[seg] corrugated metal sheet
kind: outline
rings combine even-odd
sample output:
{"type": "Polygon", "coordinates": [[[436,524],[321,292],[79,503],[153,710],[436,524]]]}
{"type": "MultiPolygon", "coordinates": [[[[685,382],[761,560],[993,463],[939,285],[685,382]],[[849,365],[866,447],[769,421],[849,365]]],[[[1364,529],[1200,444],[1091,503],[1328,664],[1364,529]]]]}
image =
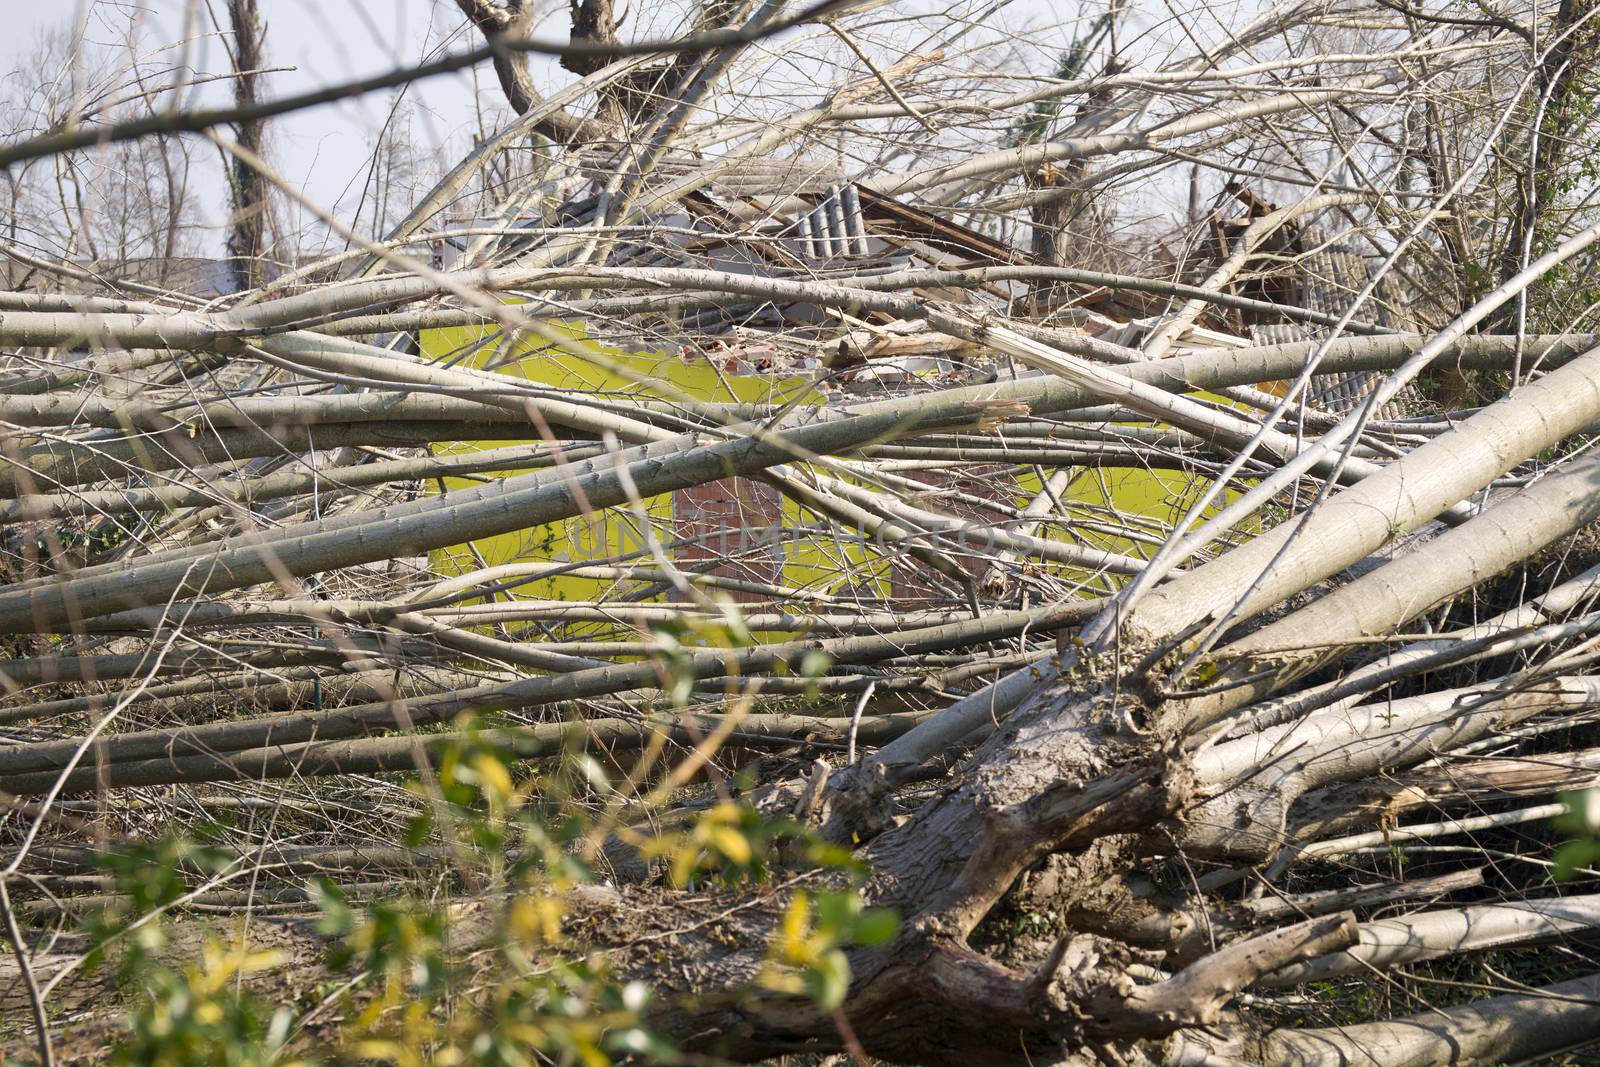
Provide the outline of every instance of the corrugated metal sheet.
{"type": "MultiPolygon", "coordinates": [[[[1345,243],[1331,243],[1309,226],[1301,234],[1302,244],[1316,249],[1297,261],[1295,271],[1302,307],[1334,316],[1344,313],[1370,278],[1368,262],[1345,243]]],[[[1353,372],[1316,377],[1312,382],[1306,401],[1312,406],[1336,414],[1346,414],[1366,402],[1383,378],[1378,372],[1353,372]]],[[[1391,274],[1381,281],[1377,290],[1355,313],[1355,321],[1400,329],[1412,327],[1413,323],[1397,321],[1404,298],[1391,274]]],[[[1325,337],[1328,330],[1315,326],[1295,324],[1283,325],[1258,325],[1251,328],[1252,339],[1261,344],[1276,344],[1325,337]]],[[[1408,404],[1417,394],[1409,387],[1374,413],[1377,419],[1404,418],[1408,404]]]]}

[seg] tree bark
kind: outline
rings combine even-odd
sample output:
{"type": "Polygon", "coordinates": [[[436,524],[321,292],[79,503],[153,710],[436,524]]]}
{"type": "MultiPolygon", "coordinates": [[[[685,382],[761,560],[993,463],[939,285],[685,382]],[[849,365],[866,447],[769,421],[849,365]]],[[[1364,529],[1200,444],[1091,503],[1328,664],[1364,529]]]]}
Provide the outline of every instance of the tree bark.
{"type": "MultiPolygon", "coordinates": [[[[228,161],[231,210],[227,250],[237,290],[257,289],[268,280],[268,270],[271,186],[243,155],[231,154],[228,161]]],[[[259,103],[260,70],[263,66],[265,26],[261,23],[256,0],[228,0],[228,14],[233,35],[234,95],[236,107],[249,112],[259,103]]],[[[255,156],[264,156],[265,118],[255,117],[235,124],[235,138],[240,146],[255,156]]]]}
{"type": "MultiPolygon", "coordinates": [[[[545,100],[534,84],[526,53],[515,48],[518,39],[529,35],[536,12],[532,0],[503,0],[502,4],[487,0],[456,0],[458,6],[489,44],[499,46],[493,60],[494,69],[511,108],[520,115],[539,107],[545,100]]],[[[576,117],[564,108],[549,113],[535,125],[534,131],[559,144],[570,147],[598,140],[604,135],[604,128],[594,120],[576,117]]],[[[580,38],[575,25],[574,39],[580,38]]],[[[609,0],[597,0],[606,4],[609,10],[609,0]]]]}

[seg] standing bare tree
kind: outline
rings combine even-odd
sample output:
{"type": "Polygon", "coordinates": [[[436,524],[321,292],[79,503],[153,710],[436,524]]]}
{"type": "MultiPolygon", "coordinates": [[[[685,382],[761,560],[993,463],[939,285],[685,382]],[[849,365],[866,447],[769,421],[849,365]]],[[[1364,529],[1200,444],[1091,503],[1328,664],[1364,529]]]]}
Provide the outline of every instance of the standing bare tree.
{"type": "MultiPolygon", "coordinates": [[[[266,280],[269,261],[270,185],[255,167],[251,166],[241,154],[228,159],[230,216],[227,250],[238,289],[256,289],[266,280]]],[[[231,34],[231,56],[235,70],[234,99],[237,109],[249,116],[259,101],[265,30],[255,0],[228,0],[227,10],[231,34]]],[[[257,156],[264,156],[264,119],[247,116],[235,123],[234,133],[238,146],[257,156]]]]}

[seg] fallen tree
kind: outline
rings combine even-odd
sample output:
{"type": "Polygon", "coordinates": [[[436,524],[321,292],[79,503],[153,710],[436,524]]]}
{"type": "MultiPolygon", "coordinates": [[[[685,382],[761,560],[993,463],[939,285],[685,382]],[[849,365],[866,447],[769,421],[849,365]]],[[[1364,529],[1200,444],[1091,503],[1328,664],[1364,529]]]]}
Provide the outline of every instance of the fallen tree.
{"type": "MultiPolygon", "coordinates": [[[[897,50],[886,5],[705,4],[675,38],[626,44],[605,0],[574,4],[573,43],[531,37],[529,5],[460,2],[464,14],[516,112],[386,233],[363,235],[321,211],[348,247],[214,299],[5,240],[0,251],[29,273],[0,292],[1,629],[0,764],[4,1007],[43,1063],[108,1044],[156,1063],[181,1030],[215,1057],[225,1036],[267,1063],[307,1054],[386,1062],[763,1061],[799,1053],[921,1064],[1488,1064],[1536,1059],[1598,1041],[1595,872],[1600,554],[1600,353],[1583,284],[1600,238],[1582,172],[1530,188],[1505,156],[1515,137],[1582,139],[1570,78],[1591,76],[1596,11],[1285,5],[1171,56],[1115,52],[1115,8],[1047,80],[1011,70],[998,40],[955,62],[963,20],[917,15],[933,43],[897,50]],[[1213,209],[1122,249],[1105,214],[1123,177],[1169,184],[1178,165],[1220,175],[1213,209]],[[1011,213],[1094,193],[1102,213],[1033,212],[1041,249],[1081,222],[1082,264],[1024,255],[1011,213]],[[792,59],[839,73],[784,116],[752,86],[792,59]],[[806,159],[819,130],[882,142],[884,158],[848,174],[806,159]],[[548,139],[547,168],[492,180],[496,159],[533,130],[548,139]],[[544,99],[525,59],[553,51],[582,81],[544,99]],[[1330,300],[1314,270],[1337,256],[1363,264],[1330,300]],[[471,189],[479,218],[447,226],[441,213],[471,189]],[[1237,184],[1253,167],[1284,204],[1237,184]],[[1504,234],[1490,201],[1520,205],[1504,234]],[[1296,139],[1340,158],[1313,166],[1296,139]]],[[[237,112],[155,114],[105,127],[106,144],[283,114],[253,81],[237,112]]],[[[0,149],[9,166],[87,148],[59,115],[0,149]]],[[[254,130],[250,145],[213,138],[233,167],[288,197],[254,130]]]]}

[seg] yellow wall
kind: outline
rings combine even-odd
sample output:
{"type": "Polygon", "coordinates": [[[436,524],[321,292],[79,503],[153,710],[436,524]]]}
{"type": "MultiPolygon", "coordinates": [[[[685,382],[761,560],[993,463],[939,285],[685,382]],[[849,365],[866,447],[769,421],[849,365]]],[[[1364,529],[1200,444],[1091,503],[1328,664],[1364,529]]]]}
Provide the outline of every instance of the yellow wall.
{"type": "MultiPolygon", "coordinates": [[[[422,347],[425,357],[480,369],[488,367],[550,388],[719,403],[823,404],[807,377],[731,375],[701,356],[626,352],[588,340],[577,330],[559,323],[545,327],[562,340],[558,345],[540,337],[523,337],[512,350],[484,339],[496,336],[498,329],[481,327],[436,329],[422,332],[422,347]]],[[[613,509],[603,514],[489,538],[433,552],[433,564],[441,574],[458,575],[483,567],[521,561],[572,562],[601,559],[644,549],[643,520],[631,509],[613,509]]],[[[849,581],[859,581],[866,556],[861,547],[822,537],[784,543],[783,583],[796,588],[832,592],[849,581]]],[[[611,586],[605,579],[564,576],[521,586],[523,596],[570,601],[600,600],[611,586]]],[[[661,543],[673,540],[671,496],[665,495],[644,501],[646,515],[661,543]]],[[[507,441],[462,441],[434,446],[436,454],[462,454],[516,443],[507,441]]],[[[815,520],[786,498],[780,505],[781,524],[789,529],[815,520]]],[[[447,488],[463,488],[475,484],[468,480],[446,478],[447,488]]]]}
{"type": "MultiPolygon", "coordinates": [[[[627,352],[590,341],[577,329],[557,323],[545,326],[550,337],[524,337],[508,352],[495,338],[498,329],[477,327],[440,329],[422,332],[423,354],[430,358],[481,369],[486,367],[551,388],[713,402],[822,404],[805,377],[730,375],[702,356],[627,352]]],[[[648,521],[663,544],[673,540],[672,496],[666,495],[644,501],[645,518],[626,508],[490,538],[434,552],[432,560],[439,573],[455,575],[510,562],[574,562],[598,560],[643,549],[642,522],[648,521]]],[[[1109,506],[1124,516],[1145,516],[1161,524],[1172,521],[1195,499],[1206,482],[1177,473],[1115,468],[1083,470],[1064,494],[1066,503],[1084,505],[1080,515],[1091,519],[1094,506],[1109,506]]],[[[795,588],[832,594],[862,580],[870,554],[863,546],[821,534],[784,542],[782,583],[795,588]]],[[[520,596],[571,602],[604,599],[613,586],[610,580],[568,575],[520,586],[520,596]]],[[[1069,531],[1058,524],[1041,528],[1040,532],[1100,549],[1145,558],[1151,549],[1125,538],[1076,527],[1069,531]]],[[[473,452],[514,443],[503,441],[463,441],[434,446],[439,454],[473,452]]],[[[785,529],[818,521],[786,498],[779,507],[785,529]]],[[[1039,491],[1038,478],[1026,473],[1018,479],[1018,507],[1039,491]]],[[[887,595],[887,564],[876,567],[878,592],[887,595]]],[[[475,484],[464,479],[445,479],[446,487],[459,488],[475,484]]],[[[1045,565],[1069,577],[1083,578],[1065,566],[1045,565]]]]}

